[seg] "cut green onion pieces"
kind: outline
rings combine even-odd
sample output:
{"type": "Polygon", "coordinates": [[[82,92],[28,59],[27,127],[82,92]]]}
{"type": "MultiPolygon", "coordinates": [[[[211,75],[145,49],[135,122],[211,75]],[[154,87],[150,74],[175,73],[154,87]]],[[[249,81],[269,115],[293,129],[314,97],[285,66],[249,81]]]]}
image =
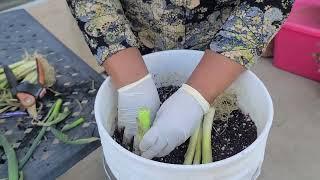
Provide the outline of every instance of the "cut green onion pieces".
{"type": "Polygon", "coordinates": [[[78,126],[84,122],[85,122],[85,119],[84,118],[80,118],[76,120],[69,124],[67,124],[63,127],[61,131],[64,132],[74,128],[78,126]]]}
{"type": "Polygon", "coordinates": [[[82,144],[86,144],[99,140],[99,138],[95,137],[86,138],[80,139],[72,140],[68,137],[69,136],[60,131],[52,127],[50,127],[51,132],[52,132],[57,139],[64,143],[69,144],[75,144],[79,145],[82,144]]]}

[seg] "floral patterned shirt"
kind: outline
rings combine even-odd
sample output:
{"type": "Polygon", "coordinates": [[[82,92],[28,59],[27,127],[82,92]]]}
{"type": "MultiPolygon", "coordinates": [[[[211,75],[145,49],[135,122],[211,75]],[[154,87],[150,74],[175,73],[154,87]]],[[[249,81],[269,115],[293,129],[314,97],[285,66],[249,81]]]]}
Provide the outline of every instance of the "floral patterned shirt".
{"type": "Polygon", "coordinates": [[[253,65],[264,49],[278,30],[285,19],[287,18],[293,4],[293,0],[67,0],[69,6],[73,15],[77,21],[92,52],[96,57],[100,65],[109,57],[119,51],[129,47],[137,47],[141,50],[143,54],[155,51],[171,49],[195,49],[202,50],[209,48],[243,65],[248,68],[253,65]]]}

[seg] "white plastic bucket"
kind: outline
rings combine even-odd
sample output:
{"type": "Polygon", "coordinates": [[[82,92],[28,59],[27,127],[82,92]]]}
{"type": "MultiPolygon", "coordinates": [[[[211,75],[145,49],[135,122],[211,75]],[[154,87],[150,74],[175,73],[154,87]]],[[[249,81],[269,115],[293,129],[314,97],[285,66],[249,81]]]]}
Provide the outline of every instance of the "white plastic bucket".
{"type": "MultiPolygon", "coordinates": [[[[246,71],[234,82],[230,88],[235,91],[238,97],[240,108],[251,116],[258,128],[258,137],[256,141],[243,151],[227,159],[208,164],[198,165],[177,165],[161,163],[142,158],[128,151],[115,142],[110,135],[114,130],[114,125],[117,109],[117,94],[110,82],[110,78],[107,78],[100,88],[95,101],[95,114],[104,154],[105,160],[113,174],[118,180],[192,180],[196,179],[205,180],[255,180],[259,176],[261,167],[263,161],[268,134],[272,124],[273,116],[273,106],[271,98],[267,90],[261,81],[250,71],[246,71]]],[[[185,82],[201,59],[203,52],[190,50],[171,50],[150,54],[143,57],[149,70],[153,75],[157,86],[170,85],[179,85],[185,82]]]]}

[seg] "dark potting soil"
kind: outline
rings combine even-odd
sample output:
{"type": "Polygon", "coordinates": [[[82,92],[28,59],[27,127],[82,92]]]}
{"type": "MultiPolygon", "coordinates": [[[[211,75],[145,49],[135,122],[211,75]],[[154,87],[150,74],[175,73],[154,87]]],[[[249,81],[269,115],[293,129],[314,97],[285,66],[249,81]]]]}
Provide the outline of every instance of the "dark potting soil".
{"type": "Polygon", "coordinates": [[[177,91],[180,87],[178,86],[168,86],[166,87],[161,87],[157,89],[158,91],[159,97],[162,104],[165,100],[166,100],[177,91]]]}
{"type": "Polygon", "coordinates": [[[225,159],[234,155],[240,152],[246,148],[254,142],[257,138],[257,128],[255,124],[252,120],[249,115],[243,114],[240,109],[239,109],[232,112],[230,117],[227,121],[215,120],[213,125],[212,136],[212,147],[213,161],[217,161],[225,159]]]}
{"type": "MultiPolygon", "coordinates": [[[[212,145],[213,161],[217,161],[225,159],[234,155],[240,152],[246,148],[254,142],[257,138],[257,128],[255,124],[252,120],[249,115],[244,114],[240,109],[233,111],[227,121],[215,120],[213,125],[212,136],[212,145]]],[[[153,158],[154,161],[173,164],[183,164],[184,160],[184,156],[188,148],[189,140],[178,147],[168,155],[163,157],[157,158],[153,158]]],[[[166,87],[162,87],[158,89],[159,96],[162,103],[167,99],[175,92],[180,88],[176,86],[168,86],[166,87]]],[[[122,144],[123,131],[115,130],[113,137],[116,142],[120,144],[129,151],[133,151],[132,144],[129,146],[122,144]]]]}

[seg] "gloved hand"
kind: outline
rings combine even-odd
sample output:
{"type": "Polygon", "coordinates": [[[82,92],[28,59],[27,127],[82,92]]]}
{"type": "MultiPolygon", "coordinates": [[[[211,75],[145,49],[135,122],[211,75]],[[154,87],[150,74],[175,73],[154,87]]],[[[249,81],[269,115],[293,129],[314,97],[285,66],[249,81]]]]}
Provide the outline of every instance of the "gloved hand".
{"type": "Polygon", "coordinates": [[[125,128],[124,133],[124,141],[127,142],[131,141],[131,140],[137,131],[136,119],[138,114],[138,110],[143,107],[149,108],[151,112],[151,118],[154,119],[156,113],[160,106],[160,101],[158,93],[154,82],[150,74],[141,79],[133,83],[118,89],[118,128],[125,128]]]}
{"type": "Polygon", "coordinates": [[[167,100],[163,104],[160,108],[157,114],[153,125],[149,131],[145,135],[142,140],[140,144],[140,148],[143,157],[150,159],[154,157],[161,157],[167,155],[178,146],[185,142],[193,133],[195,129],[199,124],[203,117],[203,116],[208,110],[210,106],[209,104],[202,96],[199,92],[190,86],[185,84],[167,100]]]}

